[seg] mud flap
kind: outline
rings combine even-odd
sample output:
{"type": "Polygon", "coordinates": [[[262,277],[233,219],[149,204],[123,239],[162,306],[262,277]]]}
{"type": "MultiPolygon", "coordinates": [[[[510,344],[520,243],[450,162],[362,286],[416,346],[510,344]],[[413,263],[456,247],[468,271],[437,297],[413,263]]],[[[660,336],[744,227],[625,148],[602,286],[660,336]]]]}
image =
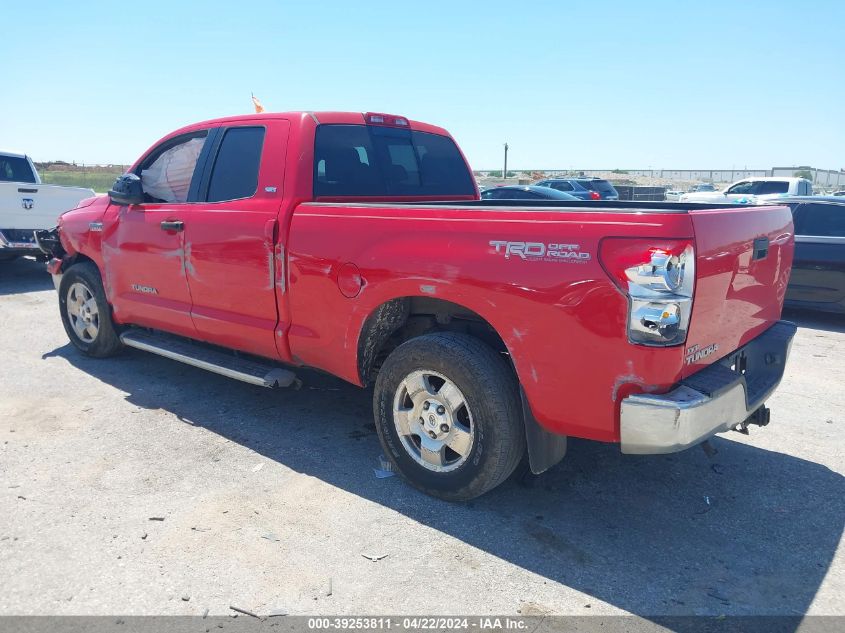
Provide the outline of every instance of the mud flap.
{"type": "Polygon", "coordinates": [[[541,427],[534,417],[524,391],[520,385],[520,390],[530,469],[533,474],[538,475],[544,472],[562,460],[566,453],[567,447],[567,436],[554,434],[541,427]]]}

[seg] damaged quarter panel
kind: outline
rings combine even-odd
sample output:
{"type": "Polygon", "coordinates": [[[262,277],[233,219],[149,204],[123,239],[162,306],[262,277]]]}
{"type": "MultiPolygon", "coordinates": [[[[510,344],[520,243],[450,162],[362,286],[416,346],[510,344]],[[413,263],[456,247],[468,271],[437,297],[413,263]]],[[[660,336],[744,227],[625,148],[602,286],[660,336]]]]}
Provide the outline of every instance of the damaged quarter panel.
{"type": "Polygon", "coordinates": [[[289,334],[290,349],[303,363],[324,369],[355,383],[360,383],[356,355],[363,323],[381,304],[400,297],[436,297],[471,309],[489,322],[504,340],[537,421],[552,432],[609,441],[618,440],[618,409],[620,400],[631,393],[666,390],[679,379],[683,363],[683,347],[654,348],[629,345],[626,339],[627,298],[613,285],[597,259],[600,239],[615,235],[654,237],[692,237],[687,214],[592,212],[538,209],[395,206],[308,203],[296,208],[290,231],[290,302],[293,321],[289,334]],[[338,287],[339,269],[350,262],[360,270],[362,289],[353,299],[345,296],[338,287]]]}

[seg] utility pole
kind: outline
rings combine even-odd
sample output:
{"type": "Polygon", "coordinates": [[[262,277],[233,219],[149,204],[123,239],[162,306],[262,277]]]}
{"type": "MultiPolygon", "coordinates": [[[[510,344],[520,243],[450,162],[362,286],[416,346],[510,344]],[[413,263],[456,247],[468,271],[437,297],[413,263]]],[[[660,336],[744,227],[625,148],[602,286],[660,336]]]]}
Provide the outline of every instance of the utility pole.
{"type": "Polygon", "coordinates": [[[507,156],[509,147],[507,142],[505,142],[504,145],[504,168],[502,174],[502,178],[505,179],[507,178],[507,156]]]}

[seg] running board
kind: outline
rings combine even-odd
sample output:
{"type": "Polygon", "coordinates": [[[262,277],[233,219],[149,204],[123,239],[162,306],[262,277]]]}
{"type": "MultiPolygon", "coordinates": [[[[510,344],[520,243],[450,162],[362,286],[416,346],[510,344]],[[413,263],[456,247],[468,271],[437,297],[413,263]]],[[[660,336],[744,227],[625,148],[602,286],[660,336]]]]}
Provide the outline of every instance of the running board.
{"type": "Polygon", "coordinates": [[[215,373],[251,384],[269,388],[294,386],[298,389],[301,384],[293,372],[286,369],[238,357],[193,343],[188,340],[166,334],[137,329],[132,329],[121,334],[120,339],[127,346],[149,352],[215,373]]]}

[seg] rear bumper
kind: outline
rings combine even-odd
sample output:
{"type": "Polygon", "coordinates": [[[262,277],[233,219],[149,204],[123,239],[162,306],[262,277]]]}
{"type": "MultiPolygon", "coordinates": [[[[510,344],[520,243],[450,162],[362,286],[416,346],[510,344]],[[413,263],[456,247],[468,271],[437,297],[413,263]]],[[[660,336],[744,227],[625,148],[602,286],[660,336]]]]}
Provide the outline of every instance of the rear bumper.
{"type": "Polygon", "coordinates": [[[780,321],[743,347],[683,381],[666,394],[640,394],[629,396],[622,401],[620,423],[622,452],[632,454],[656,454],[677,452],[704,441],[715,434],[729,430],[748,419],[774,390],[782,378],[786,361],[797,326],[789,322],[780,321]]]}

